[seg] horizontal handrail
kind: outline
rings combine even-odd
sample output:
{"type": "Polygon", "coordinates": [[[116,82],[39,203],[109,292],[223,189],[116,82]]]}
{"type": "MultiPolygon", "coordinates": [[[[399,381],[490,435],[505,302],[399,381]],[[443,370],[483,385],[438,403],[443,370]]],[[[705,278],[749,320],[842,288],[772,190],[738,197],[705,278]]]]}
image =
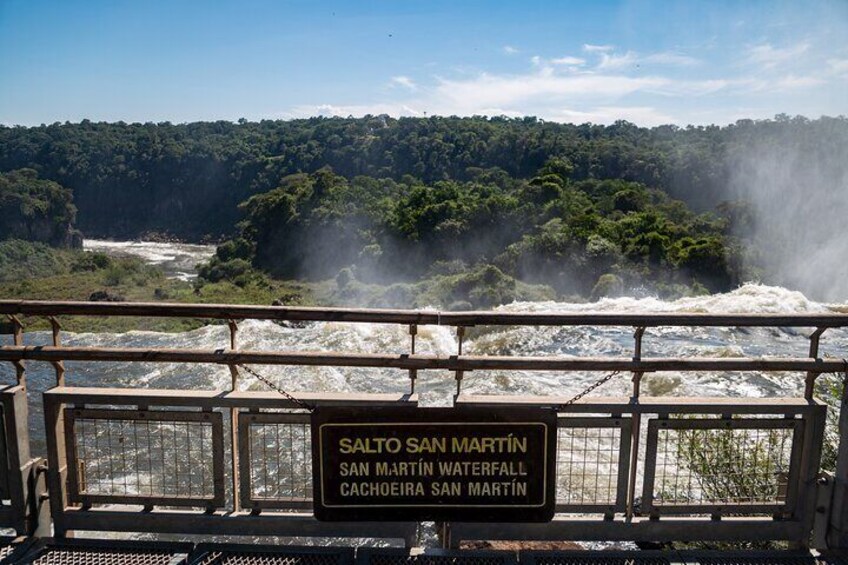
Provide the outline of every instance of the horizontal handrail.
{"type": "Polygon", "coordinates": [[[0,314],[44,316],[72,315],[91,316],[132,316],[173,317],[241,320],[246,319],[407,324],[458,326],[493,325],[565,326],[623,326],[646,327],[668,326],[755,327],[816,327],[821,328],[848,327],[848,314],[838,313],[814,314],[734,314],[666,313],[623,314],[615,313],[496,312],[488,311],[446,312],[431,310],[374,309],[204,304],[133,302],[108,303],[104,302],[10,300],[0,300],[0,314]]]}
{"type": "Polygon", "coordinates": [[[531,370],[657,372],[670,371],[803,371],[813,373],[845,371],[845,361],[836,359],[789,358],[651,358],[634,359],[617,357],[517,357],[495,356],[444,356],[424,354],[354,354],[330,352],[276,352],[241,350],[222,350],[124,348],[42,346],[1,346],[0,361],[36,360],[41,361],[112,361],[186,363],[288,365],[387,368],[405,369],[463,371],[486,370],[531,370]]]}

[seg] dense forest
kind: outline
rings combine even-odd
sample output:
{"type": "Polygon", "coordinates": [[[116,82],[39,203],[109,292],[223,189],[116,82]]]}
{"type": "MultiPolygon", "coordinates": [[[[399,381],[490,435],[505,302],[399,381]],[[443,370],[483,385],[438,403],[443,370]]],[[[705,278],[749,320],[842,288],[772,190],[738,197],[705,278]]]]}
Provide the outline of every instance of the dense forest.
{"type": "MultiPolygon", "coordinates": [[[[742,120],[729,126],[641,128],[623,121],[609,126],[550,123],[531,118],[321,118],[287,121],[134,124],[81,122],[29,127],[0,127],[0,170],[47,179],[71,190],[80,228],[89,237],[134,238],[156,234],[186,239],[223,241],[215,259],[201,272],[206,280],[232,280],[247,285],[259,271],[276,277],[321,280],[335,277],[340,289],[354,284],[408,285],[423,279],[450,281],[449,299],[482,306],[515,297],[515,280],[546,286],[549,295],[604,295],[641,286],[663,294],[726,289],[757,274],[756,217],[740,179],[752,151],[805,151],[805,161],[819,172],[846,166],[838,154],[848,146],[848,120],[842,117],[813,120],[781,115],[772,120],[742,120]]],[[[381,303],[408,303],[414,287],[395,286],[381,303]]]]}
{"type": "Polygon", "coordinates": [[[0,172],[0,240],[14,239],[44,243],[54,247],[81,247],[81,234],[74,228],[77,210],[73,203],[72,191],[55,182],[38,178],[37,171],[30,169],[22,169],[4,173],[0,172]]]}

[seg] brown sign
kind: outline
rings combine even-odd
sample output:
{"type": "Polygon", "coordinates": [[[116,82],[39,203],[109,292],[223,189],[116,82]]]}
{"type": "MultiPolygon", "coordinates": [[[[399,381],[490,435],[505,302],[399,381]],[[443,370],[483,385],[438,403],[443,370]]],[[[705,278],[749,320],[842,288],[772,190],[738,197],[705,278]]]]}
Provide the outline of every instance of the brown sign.
{"type": "Polygon", "coordinates": [[[412,521],[417,520],[525,522],[549,521],[553,516],[555,500],[556,414],[553,410],[531,409],[325,407],[313,412],[312,423],[315,515],[320,520],[412,521]]]}

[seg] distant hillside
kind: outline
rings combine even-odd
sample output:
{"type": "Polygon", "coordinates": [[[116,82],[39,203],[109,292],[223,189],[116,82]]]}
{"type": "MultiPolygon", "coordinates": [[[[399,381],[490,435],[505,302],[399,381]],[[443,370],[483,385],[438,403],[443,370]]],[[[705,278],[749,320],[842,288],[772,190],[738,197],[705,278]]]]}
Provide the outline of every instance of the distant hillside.
{"type": "Polygon", "coordinates": [[[673,127],[641,128],[623,121],[608,126],[549,123],[530,118],[392,118],[379,116],[356,119],[327,118],[287,121],[238,122],[205,122],[185,124],[65,123],[34,127],[0,127],[0,172],[27,167],[73,191],[81,229],[90,236],[132,238],[147,232],[162,232],[188,239],[234,233],[239,216],[237,205],[251,196],[277,188],[284,177],[297,173],[313,173],[326,166],[349,180],[361,175],[411,185],[444,181],[471,182],[485,174],[489,178],[530,179],[549,159],[560,158],[571,164],[573,181],[615,179],[658,189],[702,212],[734,196],[731,183],[740,150],[783,143],[789,135],[814,147],[844,147],[848,134],[848,121],[844,118],[805,119],[783,116],[764,121],[743,120],[726,127],[673,127]]]}

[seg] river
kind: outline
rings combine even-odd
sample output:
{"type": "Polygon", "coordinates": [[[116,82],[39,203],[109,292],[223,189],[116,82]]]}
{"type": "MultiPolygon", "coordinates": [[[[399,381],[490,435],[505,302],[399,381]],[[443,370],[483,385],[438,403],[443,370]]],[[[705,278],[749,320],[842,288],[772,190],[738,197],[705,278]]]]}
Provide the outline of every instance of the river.
{"type": "MultiPolygon", "coordinates": [[[[729,293],[667,301],[649,297],[604,299],[596,303],[528,302],[500,306],[500,311],[655,313],[659,312],[738,313],[819,313],[848,311],[848,303],[830,304],[814,302],[795,290],[749,283],[729,293]]],[[[650,328],[643,340],[643,357],[710,357],[807,356],[809,328],[650,328]]],[[[492,327],[471,329],[465,338],[464,353],[482,355],[632,356],[633,328],[600,327],[532,328],[492,327]]],[[[405,326],[370,324],[310,323],[302,327],[290,327],[267,321],[247,321],[240,324],[239,348],[264,350],[333,351],[372,353],[408,353],[409,339],[405,326]]],[[[184,389],[224,389],[230,386],[230,373],[226,367],[173,364],[89,363],[67,363],[67,381],[70,385],[145,387],[184,389]]],[[[744,373],[689,373],[646,375],[642,394],[678,396],[729,396],[741,398],[800,395],[804,385],[803,374],[750,372],[744,373]]],[[[260,368],[262,372],[288,391],[351,392],[405,392],[409,385],[406,372],[387,369],[276,366],[260,368]]],[[[467,373],[462,390],[478,394],[574,395],[599,378],[599,373],[494,371],[467,373]]],[[[117,347],[160,347],[214,349],[228,346],[228,331],[225,325],[215,325],[176,334],[136,331],[124,333],[64,333],[62,342],[67,345],[117,347]]],[[[168,275],[187,279],[195,276],[193,265],[212,254],[212,247],[164,243],[91,241],[86,248],[113,254],[133,254],[168,270],[168,275]]],[[[55,384],[51,365],[32,362],[27,365],[34,450],[43,454],[43,427],[39,392],[55,384]]],[[[455,385],[451,374],[423,370],[416,385],[423,406],[449,405],[455,385]]],[[[416,350],[421,353],[456,354],[456,336],[446,327],[420,326],[416,350]]],[[[848,330],[828,330],[822,337],[820,355],[841,358],[848,357],[848,330]]],[[[602,395],[629,395],[631,383],[628,375],[619,375],[596,392],[602,395]]],[[[26,344],[49,344],[49,332],[26,333],[26,344]]],[[[242,388],[264,390],[266,386],[245,374],[242,388]]],[[[4,367],[7,379],[12,374],[4,367]]]]}

